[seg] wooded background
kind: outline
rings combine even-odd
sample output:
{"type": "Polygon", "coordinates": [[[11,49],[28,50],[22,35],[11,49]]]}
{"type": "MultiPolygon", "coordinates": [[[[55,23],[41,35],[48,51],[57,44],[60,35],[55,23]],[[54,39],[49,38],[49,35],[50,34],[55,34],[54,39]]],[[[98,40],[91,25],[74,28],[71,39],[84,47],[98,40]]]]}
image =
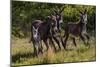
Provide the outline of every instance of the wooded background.
{"type": "Polygon", "coordinates": [[[12,32],[12,36],[13,36],[21,38],[25,37],[29,37],[30,33],[30,30],[32,21],[36,20],[37,19],[44,20],[47,16],[51,14],[53,9],[61,9],[64,5],[65,7],[65,8],[63,12],[62,11],[63,21],[62,28],[64,27],[64,23],[67,23],[71,21],[76,22],[79,20],[79,11],[83,11],[83,10],[87,9],[88,19],[87,28],[89,33],[95,34],[96,20],[96,6],[86,5],[81,5],[67,4],[63,4],[47,3],[31,2],[26,2],[16,1],[12,1],[11,9],[12,13],[11,11],[12,15],[12,21],[11,26],[12,26],[11,28],[12,32]]]}

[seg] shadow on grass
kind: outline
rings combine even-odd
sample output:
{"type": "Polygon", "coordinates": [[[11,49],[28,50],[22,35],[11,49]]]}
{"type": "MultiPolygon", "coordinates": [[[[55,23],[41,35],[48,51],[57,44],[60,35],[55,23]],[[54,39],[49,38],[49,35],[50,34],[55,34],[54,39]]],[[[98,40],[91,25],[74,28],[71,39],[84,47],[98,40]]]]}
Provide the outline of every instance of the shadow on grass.
{"type": "Polygon", "coordinates": [[[19,63],[21,61],[20,58],[28,58],[35,57],[34,53],[22,53],[24,54],[19,53],[17,54],[16,54],[12,56],[11,57],[11,61],[14,62],[18,61],[19,63]]]}

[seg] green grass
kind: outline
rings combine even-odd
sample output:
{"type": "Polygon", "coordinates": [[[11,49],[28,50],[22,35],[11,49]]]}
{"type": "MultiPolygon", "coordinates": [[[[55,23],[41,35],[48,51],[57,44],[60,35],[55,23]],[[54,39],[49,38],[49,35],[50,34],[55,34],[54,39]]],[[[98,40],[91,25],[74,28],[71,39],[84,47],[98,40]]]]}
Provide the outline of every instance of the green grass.
{"type": "MultiPolygon", "coordinates": [[[[90,42],[91,46],[90,48],[87,48],[81,41],[77,40],[77,47],[73,46],[73,42],[72,44],[70,40],[69,39],[67,49],[69,50],[64,51],[66,50],[62,50],[55,53],[53,51],[51,47],[47,52],[45,52],[42,56],[41,54],[38,58],[33,56],[33,48],[32,43],[28,43],[29,39],[28,38],[26,39],[12,38],[11,51],[12,60],[12,64],[10,65],[14,66],[21,65],[38,64],[45,64],[54,63],[58,63],[73,62],[88,61],[95,61],[96,59],[96,55],[95,51],[96,53],[95,49],[96,51],[95,39],[92,37],[90,42]]],[[[45,50],[45,45],[44,48],[45,50]]]]}

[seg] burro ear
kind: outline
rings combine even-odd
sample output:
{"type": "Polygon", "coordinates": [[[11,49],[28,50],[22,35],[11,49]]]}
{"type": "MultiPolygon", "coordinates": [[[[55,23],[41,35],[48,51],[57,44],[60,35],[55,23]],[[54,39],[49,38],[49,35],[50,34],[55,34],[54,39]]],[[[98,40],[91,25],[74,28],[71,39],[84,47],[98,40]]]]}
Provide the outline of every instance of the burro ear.
{"type": "Polygon", "coordinates": [[[79,11],[79,15],[82,16],[83,14],[83,12],[81,11],[79,11]]]}
{"type": "Polygon", "coordinates": [[[65,8],[65,4],[59,11],[60,15],[64,10],[65,8]]]}
{"type": "Polygon", "coordinates": [[[55,9],[53,10],[55,14],[58,14],[58,9],[55,9]]]}
{"type": "Polygon", "coordinates": [[[39,26],[37,29],[38,32],[39,28],[39,26]]]}
{"type": "Polygon", "coordinates": [[[32,26],[34,31],[36,30],[34,26],[32,26]]]}
{"type": "Polygon", "coordinates": [[[83,14],[82,11],[79,11],[80,14],[83,14]]]}
{"type": "Polygon", "coordinates": [[[84,11],[84,14],[88,13],[87,12],[86,8],[84,11]]]}

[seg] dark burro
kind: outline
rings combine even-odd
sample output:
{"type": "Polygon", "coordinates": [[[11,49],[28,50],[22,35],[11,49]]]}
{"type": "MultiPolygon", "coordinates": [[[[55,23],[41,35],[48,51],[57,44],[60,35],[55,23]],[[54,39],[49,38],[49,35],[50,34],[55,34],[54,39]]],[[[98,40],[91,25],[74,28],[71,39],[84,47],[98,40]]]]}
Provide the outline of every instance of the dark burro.
{"type": "Polygon", "coordinates": [[[78,46],[76,44],[75,37],[78,37],[79,36],[84,43],[85,44],[89,45],[88,44],[90,43],[88,43],[90,38],[86,30],[88,28],[86,27],[87,21],[87,10],[82,11],[84,12],[80,12],[80,19],[77,23],[69,22],[65,25],[65,27],[64,32],[65,30],[64,37],[65,37],[64,42],[64,47],[66,47],[66,44],[69,37],[69,34],[74,35],[71,37],[75,46],[78,46]],[[87,39],[88,40],[86,44],[86,41],[85,40],[87,39]]]}
{"type": "Polygon", "coordinates": [[[29,41],[32,41],[34,48],[34,52],[37,56],[39,52],[43,53],[42,49],[43,49],[41,41],[42,39],[45,44],[47,48],[48,51],[49,45],[47,41],[49,38],[49,40],[52,44],[54,48],[55,52],[56,50],[56,48],[53,41],[53,38],[58,45],[59,47],[59,49],[61,49],[60,44],[61,41],[61,44],[64,44],[62,40],[61,35],[56,35],[57,33],[61,33],[60,27],[61,29],[60,25],[61,26],[60,24],[63,22],[62,17],[62,15],[61,14],[65,7],[64,7],[60,10],[53,10],[53,13],[49,16],[47,16],[47,17],[44,21],[40,20],[36,20],[32,21],[31,30],[31,40],[29,41]]]}

